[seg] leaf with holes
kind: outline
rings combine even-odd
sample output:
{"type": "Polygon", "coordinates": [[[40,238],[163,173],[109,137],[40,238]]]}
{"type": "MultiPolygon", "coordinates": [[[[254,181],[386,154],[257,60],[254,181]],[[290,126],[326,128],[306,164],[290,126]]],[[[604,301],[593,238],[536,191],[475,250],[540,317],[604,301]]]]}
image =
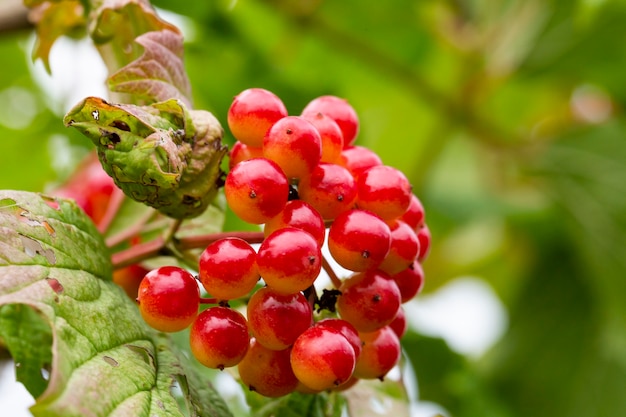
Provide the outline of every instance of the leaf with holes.
{"type": "Polygon", "coordinates": [[[133,199],[155,208],[168,216],[179,219],[195,217],[203,213],[216,194],[221,175],[220,163],[228,148],[220,142],[224,131],[216,118],[210,112],[199,110],[190,110],[180,100],[172,99],[146,106],[139,106],[127,104],[111,104],[100,98],[88,97],[71,109],[63,120],[67,126],[72,126],[91,139],[97,149],[102,166],[124,192],[133,199]]]}
{"type": "Polygon", "coordinates": [[[177,353],[169,337],[152,331],[143,321],[135,305],[111,280],[111,265],[107,249],[91,221],[73,202],[20,191],[0,191],[0,325],[0,337],[18,364],[18,378],[37,399],[30,411],[36,416],[94,416],[230,416],[229,412],[221,399],[210,386],[185,363],[185,356],[177,353]],[[179,394],[170,389],[178,384],[181,389],[185,407],[179,405],[179,394]]]}

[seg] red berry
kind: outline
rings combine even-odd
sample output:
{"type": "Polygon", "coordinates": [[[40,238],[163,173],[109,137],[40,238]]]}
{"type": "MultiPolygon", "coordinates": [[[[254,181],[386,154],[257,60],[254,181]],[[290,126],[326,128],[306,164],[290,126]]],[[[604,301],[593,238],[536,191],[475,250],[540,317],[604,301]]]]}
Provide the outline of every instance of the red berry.
{"type": "Polygon", "coordinates": [[[389,325],[389,326],[400,340],[403,337],[408,329],[408,324],[406,316],[404,309],[400,307],[396,316],[393,320],[389,325]]]}
{"type": "Polygon", "coordinates": [[[247,160],[255,158],[263,157],[263,152],[261,148],[249,146],[237,140],[230,150],[229,155],[229,167],[230,171],[237,163],[247,160]]]}
{"type": "Polygon", "coordinates": [[[427,225],[425,223],[419,230],[418,228],[417,234],[418,240],[420,244],[420,250],[417,259],[421,262],[426,259],[429,254],[430,250],[431,242],[432,239],[430,231],[427,225]]]}
{"type": "Polygon", "coordinates": [[[407,224],[401,221],[397,220],[390,223],[391,237],[391,243],[389,252],[379,267],[383,271],[391,275],[398,273],[411,265],[416,258],[419,252],[419,242],[415,231],[407,224]]]}
{"type": "Polygon", "coordinates": [[[239,298],[245,296],[254,288],[260,277],[256,263],[256,252],[247,242],[239,238],[230,237],[218,240],[208,245],[202,253],[199,260],[199,278],[206,291],[212,296],[220,300],[227,300],[239,298]]]}
{"type": "Polygon", "coordinates": [[[302,117],[312,123],[316,128],[320,134],[322,147],[322,151],[321,162],[336,163],[341,163],[341,152],[343,148],[343,135],[337,123],[330,117],[322,113],[305,113],[302,117]]]}
{"type": "Polygon", "coordinates": [[[361,350],[361,341],[359,337],[358,332],[350,323],[345,320],[337,318],[326,318],[319,321],[315,324],[317,327],[326,328],[337,330],[346,338],[353,348],[355,353],[355,357],[358,358],[360,354],[361,350]]]}
{"type": "Polygon", "coordinates": [[[392,167],[391,166],[375,166],[360,174],[357,183],[357,204],[359,208],[369,210],[377,214],[386,221],[390,221],[398,218],[404,214],[410,205],[412,193],[410,183],[404,174],[400,171],[392,167]]]}
{"type": "Polygon", "coordinates": [[[405,222],[416,231],[424,225],[425,213],[424,207],[421,202],[415,194],[412,194],[410,203],[405,213],[401,216],[400,220],[405,222]]]}
{"type": "Polygon", "coordinates": [[[338,386],[348,381],[352,375],[356,361],[354,350],[346,338],[336,329],[313,326],[308,329],[297,338],[292,348],[291,355],[291,366],[296,377],[306,386],[314,390],[323,390],[338,386]]]}
{"type": "Polygon", "coordinates": [[[256,291],[249,300],[247,308],[247,314],[250,331],[259,343],[272,350],[283,350],[292,345],[298,336],[312,325],[312,310],[307,300],[300,292],[293,294],[280,294],[267,286],[256,291]]]}
{"type": "Polygon", "coordinates": [[[401,304],[400,292],[394,281],[382,271],[374,270],[354,274],[343,282],[339,289],[341,293],[337,300],[337,309],[341,317],[350,323],[360,332],[371,332],[389,324],[394,319],[401,304]]]}
{"type": "Polygon", "coordinates": [[[237,311],[227,307],[216,306],[205,310],[199,314],[190,329],[190,348],[193,355],[200,363],[209,368],[220,369],[237,365],[243,358],[247,352],[250,340],[246,321],[243,315],[237,311]]]}
{"type": "Polygon", "coordinates": [[[275,231],[287,227],[294,227],[310,233],[321,247],[323,245],[325,237],[325,226],[324,221],[319,213],[309,204],[301,200],[293,200],[288,202],[282,212],[265,223],[264,228],[264,234],[266,237],[275,231]]]}
{"type": "Polygon", "coordinates": [[[401,349],[400,342],[396,334],[388,325],[376,331],[368,333],[361,333],[360,336],[363,343],[362,353],[357,362],[354,373],[355,377],[365,379],[383,379],[386,374],[397,364],[401,356],[401,349]]]}
{"type": "Polygon", "coordinates": [[[310,174],[314,167],[320,162],[322,151],[321,137],[318,131],[310,122],[299,116],[288,116],[279,120],[269,129],[264,138],[262,147],[264,156],[278,164],[289,179],[296,178],[301,178],[310,174]]]}
{"type": "Polygon", "coordinates": [[[267,285],[278,292],[285,294],[292,294],[304,290],[312,285],[321,270],[321,249],[315,238],[305,231],[291,227],[287,227],[274,232],[264,240],[259,249],[257,259],[258,268],[261,275],[267,285]]]}
{"type": "Polygon", "coordinates": [[[175,332],[185,329],[194,321],[198,312],[200,296],[198,285],[194,277],[187,271],[181,268],[173,266],[164,266],[147,272],[139,287],[137,300],[139,304],[139,309],[143,318],[149,325],[157,330],[165,332],[175,332]]]}
{"type": "Polygon", "coordinates": [[[243,91],[235,97],[228,111],[227,122],[233,136],[238,140],[250,146],[261,148],[264,136],[269,129],[275,122],[283,117],[287,116],[287,111],[282,101],[274,94],[267,90],[259,88],[251,88],[243,91]]]}
{"type": "Polygon", "coordinates": [[[244,221],[254,224],[260,224],[264,223],[281,212],[288,200],[289,192],[289,184],[286,177],[280,168],[274,162],[264,158],[256,158],[240,162],[227,175],[224,188],[227,203],[234,213],[244,221]]]}
{"type": "Polygon", "coordinates": [[[409,267],[391,277],[396,283],[400,291],[402,303],[408,302],[421,292],[424,284],[424,273],[421,265],[419,261],[415,260],[409,267]]]}
{"type": "Polygon", "coordinates": [[[358,178],[361,173],[372,167],[382,165],[382,161],[378,155],[370,149],[360,146],[351,146],[343,150],[341,154],[341,165],[345,167],[355,178],[358,178]]]}
{"type": "Polygon", "coordinates": [[[390,250],[391,232],[386,223],[373,213],[363,210],[351,210],[338,215],[329,230],[328,241],[328,247],[332,256],[342,267],[354,271],[363,271],[374,268],[381,264],[390,250]]]}
{"type": "Polygon", "coordinates": [[[352,145],[356,138],[359,128],[359,122],[357,114],[353,107],[349,104],[347,100],[331,95],[327,95],[318,97],[307,104],[302,112],[303,115],[310,113],[314,114],[321,113],[325,114],[334,120],[338,125],[342,131],[344,143],[344,147],[352,145]]]}
{"type": "Polygon", "coordinates": [[[269,349],[265,347],[252,338],[250,344],[247,354],[238,366],[238,372],[242,383],[248,387],[250,391],[254,391],[266,397],[280,397],[288,394],[294,391],[298,385],[299,381],[294,374],[291,365],[290,358],[291,348],[277,351],[269,349]]]}
{"type": "Polygon", "coordinates": [[[312,172],[310,176],[302,178],[298,186],[299,197],[316,209],[325,220],[334,220],[339,214],[352,208],[356,198],[356,184],[351,174],[344,168],[336,164],[320,163],[312,172]]]}

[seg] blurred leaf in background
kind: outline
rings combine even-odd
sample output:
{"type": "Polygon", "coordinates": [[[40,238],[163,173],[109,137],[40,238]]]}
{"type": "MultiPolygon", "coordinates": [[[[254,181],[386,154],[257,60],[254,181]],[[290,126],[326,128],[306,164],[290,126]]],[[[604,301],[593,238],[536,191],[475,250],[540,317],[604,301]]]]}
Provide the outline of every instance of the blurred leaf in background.
{"type": "MultiPolygon", "coordinates": [[[[418,317],[408,317],[413,326],[403,345],[417,376],[417,399],[437,403],[455,417],[491,416],[514,417],[621,415],[626,408],[626,218],[626,122],[623,111],[626,100],[626,3],[620,0],[388,1],[261,0],[172,2],[160,0],[152,2],[181,23],[186,38],[185,63],[191,81],[195,108],[210,110],[224,123],[232,97],[248,87],[264,87],[281,96],[291,114],[298,114],[309,100],[326,93],[346,97],[361,116],[361,130],[357,142],[376,151],[386,163],[404,170],[425,207],[434,245],[426,262],[427,286],[408,311],[416,311],[462,277],[480,278],[504,305],[506,326],[499,340],[481,355],[470,355],[439,336],[425,333],[418,317]]],[[[3,65],[0,82],[0,188],[43,189],[51,182],[62,180],[89,147],[85,139],[62,127],[61,116],[73,103],[51,105],[50,95],[35,82],[30,65],[31,29],[4,31],[0,37],[3,65]],[[59,162],[59,146],[66,150],[64,158],[59,162]]],[[[448,305],[449,313],[469,316],[463,306],[448,305]]],[[[105,79],[91,81],[101,87],[105,79]]]]}

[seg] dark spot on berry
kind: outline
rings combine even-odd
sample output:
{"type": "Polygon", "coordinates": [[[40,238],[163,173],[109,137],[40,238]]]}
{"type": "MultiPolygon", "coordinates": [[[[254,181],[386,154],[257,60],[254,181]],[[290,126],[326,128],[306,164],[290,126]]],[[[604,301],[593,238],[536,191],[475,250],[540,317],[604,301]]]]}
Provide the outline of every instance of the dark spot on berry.
{"type": "Polygon", "coordinates": [[[226,368],[225,367],[223,364],[219,364],[218,366],[217,364],[217,370],[218,368],[221,372],[222,371],[226,368]]]}
{"type": "Polygon", "coordinates": [[[309,259],[308,257],[310,265],[313,265],[315,263],[316,259],[316,257],[314,256],[309,256],[309,259]]]}
{"type": "Polygon", "coordinates": [[[380,294],[376,294],[372,297],[372,301],[376,303],[380,301],[381,301],[382,298],[380,294]]]}
{"type": "Polygon", "coordinates": [[[337,379],[332,383],[336,386],[338,386],[342,384],[342,381],[339,379],[337,379]]]}
{"type": "Polygon", "coordinates": [[[249,197],[252,198],[256,198],[257,195],[255,191],[253,190],[251,190],[249,194],[249,197]]]}
{"type": "Polygon", "coordinates": [[[340,193],[337,197],[337,201],[342,202],[344,200],[344,196],[341,194],[340,193]]]}
{"type": "Polygon", "coordinates": [[[252,385],[249,386],[249,391],[256,391],[256,388],[252,385]]]}
{"type": "Polygon", "coordinates": [[[384,380],[384,376],[379,376],[378,378],[382,383],[384,380]]]}
{"type": "Polygon", "coordinates": [[[362,253],[362,257],[365,259],[368,259],[370,256],[370,252],[368,250],[364,250],[362,253]]]}

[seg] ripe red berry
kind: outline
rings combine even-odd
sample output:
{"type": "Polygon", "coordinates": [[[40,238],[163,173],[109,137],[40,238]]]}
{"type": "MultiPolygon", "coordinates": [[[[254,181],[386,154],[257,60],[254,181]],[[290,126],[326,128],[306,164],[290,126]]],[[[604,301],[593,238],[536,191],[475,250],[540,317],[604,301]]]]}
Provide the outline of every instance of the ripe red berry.
{"type": "Polygon", "coordinates": [[[353,177],[344,167],[334,164],[324,163],[320,163],[312,172],[309,176],[302,178],[298,186],[299,197],[316,209],[325,220],[334,220],[339,214],[352,208],[356,199],[356,184],[353,177]]]}
{"type": "Polygon", "coordinates": [[[345,99],[330,95],[317,97],[306,105],[302,112],[303,115],[310,113],[314,114],[321,113],[325,114],[334,120],[338,125],[342,131],[344,143],[344,147],[352,145],[356,139],[359,128],[359,121],[357,113],[351,105],[345,99]]]}
{"type": "Polygon", "coordinates": [[[225,368],[237,365],[244,357],[248,349],[250,339],[246,320],[242,314],[237,311],[227,307],[216,306],[207,309],[200,313],[192,325],[190,331],[190,348],[193,355],[200,363],[207,367],[221,370],[225,368]]]}
{"type": "Polygon", "coordinates": [[[288,394],[294,391],[299,383],[292,369],[290,359],[291,348],[277,351],[269,349],[265,347],[252,338],[250,342],[250,345],[245,357],[238,365],[238,372],[242,383],[251,390],[267,397],[280,397],[288,394]]]}
{"type": "Polygon", "coordinates": [[[363,341],[362,353],[357,362],[354,373],[355,377],[365,379],[383,379],[386,374],[397,364],[401,356],[401,348],[399,339],[395,333],[388,325],[376,331],[368,333],[360,333],[361,340],[363,341]]]}
{"type": "Polygon", "coordinates": [[[350,323],[345,320],[338,318],[326,318],[319,321],[315,324],[317,327],[326,328],[337,330],[346,338],[353,348],[355,352],[355,357],[358,358],[360,354],[361,350],[361,341],[359,337],[358,332],[350,323]]]}
{"type": "Polygon", "coordinates": [[[202,253],[199,260],[199,279],[205,289],[211,296],[221,300],[230,300],[245,296],[254,288],[260,277],[256,263],[256,252],[247,242],[239,238],[231,237],[218,240],[208,245],[202,253]]]}
{"type": "Polygon", "coordinates": [[[164,266],[147,272],[139,287],[137,300],[139,304],[139,309],[144,320],[153,328],[164,332],[175,332],[187,328],[194,320],[198,313],[200,295],[197,281],[189,272],[181,268],[173,266],[164,266]]]}
{"type": "Polygon", "coordinates": [[[410,205],[412,193],[412,189],[408,180],[401,171],[389,166],[381,165],[383,166],[375,166],[360,174],[357,183],[357,207],[372,211],[378,215],[386,221],[390,221],[398,218],[404,214],[410,205]]]}
{"type": "Polygon", "coordinates": [[[239,141],[237,141],[231,148],[229,154],[229,167],[230,171],[237,163],[247,160],[255,158],[263,157],[263,152],[261,148],[249,146],[239,141]]]}
{"type": "Polygon", "coordinates": [[[416,258],[419,252],[419,242],[415,231],[407,224],[398,220],[390,222],[391,238],[391,243],[389,252],[379,267],[383,271],[391,275],[398,273],[411,265],[416,258]]]}
{"type": "Polygon", "coordinates": [[[426,223],[419,230],[418,228],[417,234],[418,240],[420,244],[420,250],[417,259],[421,262],[426,259],[429,254],[430,250],[431,242],[432,239],[430,230],[426,223]]]}
{"type": "Polygon", "coordinates": [[[325,226],[324,221],[319,213],[309,204],[301,200],[292,200],[287,203],[283,211],[264,224],[264,233],[265,237],[269,236],[273,232],[286,227],[293,227],[304,230],[312,235],[320,246],[323,245],[325,237],[325,226]]]}
{"type": "Polygon", "coordinates": [[[401,217],[400,219],[405,222],[416,231],[424,225],[425,213],[424,207],[421,202],[415,194],[412,194],[411,199],[409,206],[406,211],[401,217]]]}
{"type": "Polygon", "coordinates": [[[291,355],[291,366],[296,377],[306,386],[314,390],[323,390],[338,386],[348,381],[352,375],[356,361],[354,350],[344,335],[335,329],[313,326],[308,329],[297,338],[292,348],[291,355]]]}
{"type": "Polygon", "coordinates": [[[287,110],[281,100],[276,95],[269,91],[261,88],[251,88],[243,91],[235,97],[228,111],[227,122],[231,132],[234,137],[247,145],[259,148],[262,146],[264,136],[269,129],[275,122],[283,117],[287,116],[287,110]]]}
{"type": "Polygon", "coordinates": [[[317,129],[307,120],[298,116],[288,116],[279,120],[269,129],[264,138],[262,147],[264,156],[278,164],[289,179],[295,178],[299,179],[310,174],[313,169],[320,161],[322,155],[321,138],[317,129]]]}
{"type": "Polygon", "coordinates": [[[249,300],[247,308],[247,314],[250,331],[259,343],[272,350],[283,350],[292,345],[298,336],[312,325],[312,310],[308,302],[302,293],[286,294],[281,294],[267,286],[256,291],[249,300]]]}
{"type": "Polygon", "coordinates": [[[400,340],[403,337],[408,329],[408,324],[406,316],[404,309],[400,307],[396,316],[393,320],[389,325],[389,326],[400,340]]]}
{"type": "Polygon", "coordinates": [[[328,247],[332,256],[342,267],[354,271],[363,271],[374,268],[381,264],[389,252],[391,239],[391,232],[386,223],[373,213],[363,210],[351,210],[340,214],[335,220],[329,229],[328,242],[328,247]]]}
{"type": "Polygon", "coordinates": [[[394,319],[401,304],[400,292],[396,284],[387,274],[377,270],[371,270],[354,274],[343,282],[339,289],[341,293],[337,300],[337,309],[340,316],[351,324],[360,332],[371,332],[389,324],[394,319]]]}
{"type": "Polygon", "coordinates": [[[358,178],[361,173],[372,167],[382,165],[382,161],[378,155],[370,149],[360,146],[351,146],[343,150],[341,154],[340,165],[344,166],[355,178],[358,178]]]}
{"type": "Polygon", "coordinates": [[[302,291],[311,286],[321,271],[322,259],[321,249],[314,237],[304,230],[291,227],[287,227],[274,232],[264,240],[259,249],[257,257],[257,263],[261,276],[268,286],[280,293],[291,294],[302,291]]]}
{"type": "Polygon", "coordinates": [[[264,158],[254,158],[237,164],[227,175],[224,188],[227,203],[234,213],[244,221],[254,224],[260,224],[264,223],[281,212],[288,200],[289,192],[289,184],[286,177],[280,168],[274,162],[264,158]]]}
{"type": "Polygon", "coordinates": [[[424,284],[424,273],[421,265],[419,261],[415,260],[408,268],[390,277],[396,282],[396,284],[400,291],[402,303],[408,302],[421,292],[424,284]]]}
{"type": "Polygon", "coordinates": [[[316,128],[320,134],[322,147],[322,151],[321,162],[334,163],[340,163],[344,140],[343,139],[343,134],[337,123],[330,117],[322,113],[305,113],[302,117],[312,123],[316,128]]]}

